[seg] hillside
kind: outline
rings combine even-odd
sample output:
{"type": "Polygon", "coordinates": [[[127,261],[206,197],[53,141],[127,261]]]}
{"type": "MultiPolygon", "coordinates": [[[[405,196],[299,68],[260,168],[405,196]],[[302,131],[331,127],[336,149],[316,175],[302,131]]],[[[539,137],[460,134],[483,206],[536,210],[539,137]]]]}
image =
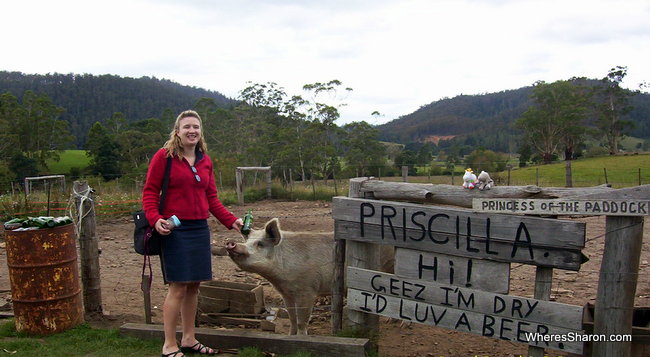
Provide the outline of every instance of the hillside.
{"type": "Polygon", "coordinates": [[[148,77],[132,78],[112,75],[70,74],[56,74],[37,75],[0,71],[0,93],[9,92],[20,99],[27,89],[39,94],[45,94],[52,99],[53,103],[65,109],[61,119],[69,121],[71,134],[77,138],[76,144],[79,149],[83,147],[88,130],[96,121],[103,122],[117,112],[123,113],[128,122],[151,118],[161,118],[166,109],[174,115],[182,110],[193,107],[197,100],[204,97],[213,99],[218,106],[226,108],[234,105],[235,101],[219,93],[195,87],[184,86],[168,80],[148,77]]]}
{"type": "MultiPolygon", "coordinates": [[[[423,106],[415,112],[400,117],[388,123],[379,126],[381,140],[402,143],[431,141],[435,142],[442,137],[448,138],[457,136],[470,137],[473,143],[498,151],[507,151],[520,134],[511,126],[526,110],[532,102],[529,98],[532,92],[532,86],[518,89],[480,95],[460,95],[453,98],[439,100],[423,106]]],[[[631,97],[631,103],[634,108],[625,119],[633,121],[635,126],[630,135],[640,138],[650,138],[650,94],[640,94],[631,97]]]]}

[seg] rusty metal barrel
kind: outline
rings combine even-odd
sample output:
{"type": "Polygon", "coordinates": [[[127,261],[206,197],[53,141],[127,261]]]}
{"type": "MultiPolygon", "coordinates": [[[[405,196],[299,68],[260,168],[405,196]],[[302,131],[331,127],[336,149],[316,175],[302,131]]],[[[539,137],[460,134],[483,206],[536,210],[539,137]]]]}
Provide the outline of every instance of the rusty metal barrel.
{"type": "Polygon", "coordinates": [[[29,334],[44,335],[61,332],[77,325],[83,321],[82,299],[79,276],[74,224],[43,229],[20,231],[5,230],[6,250],[16,329],[29,334]]]}

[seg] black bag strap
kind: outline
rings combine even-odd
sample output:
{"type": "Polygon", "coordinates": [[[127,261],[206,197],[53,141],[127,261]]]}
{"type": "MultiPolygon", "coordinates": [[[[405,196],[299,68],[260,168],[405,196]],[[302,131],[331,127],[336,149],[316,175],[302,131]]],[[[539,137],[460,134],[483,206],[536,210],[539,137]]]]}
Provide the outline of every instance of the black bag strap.
{"type": "MultiPolygon", "coordinates": [[[[148,240],[151,236],[153,228],[149,228],[148,232],[145,233],[145,254],[143,254],[144,258],[142,270],[142,280],[141,288],[145,293],[145,283],[144,279],[147,278],[148,279],[147,283],[146,292],[147,294],[150,290],[153,282],[153,277],[150,257],[147,253],[148,240]],[[148,265],[149,275],[148,278],[145,274],[145,270],[148,265]]],[[[172,158],[171,156],[167,158],[165,171],[163,181],[162,187],[161,192],[162,190],[159,206],[159,214],[164,209],[166,197],[166,193],[168,186],[172,163],[172,158]]]]}
{"type": "Polygon", "coordinates": [[[169,178],[171,170],[172,162],[172,158],[171,156],[167,158],[165,171],[162,186],[162,191],[160,199],[159,208],[159,214],[160,212],[161,214],[164,209],[166,197],[166,193],[168,186],[169,182],[169,178]]]}

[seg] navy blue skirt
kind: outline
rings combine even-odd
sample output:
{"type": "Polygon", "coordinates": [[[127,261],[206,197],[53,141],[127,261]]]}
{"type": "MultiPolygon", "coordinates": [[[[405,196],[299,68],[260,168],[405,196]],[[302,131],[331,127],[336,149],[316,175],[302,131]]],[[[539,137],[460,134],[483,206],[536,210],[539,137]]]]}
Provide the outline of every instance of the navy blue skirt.
{"type": "Polygon", "coordinates": [[[176,282],[196,282],[212,280],[211,259],[211,245],[210,232],[207,220],[182,220],[180,226],[173,229],[170,235],[163,237],[161,246],[162,250],[160,255],[161,259],[161,266],[165,283],[176,282]]]}

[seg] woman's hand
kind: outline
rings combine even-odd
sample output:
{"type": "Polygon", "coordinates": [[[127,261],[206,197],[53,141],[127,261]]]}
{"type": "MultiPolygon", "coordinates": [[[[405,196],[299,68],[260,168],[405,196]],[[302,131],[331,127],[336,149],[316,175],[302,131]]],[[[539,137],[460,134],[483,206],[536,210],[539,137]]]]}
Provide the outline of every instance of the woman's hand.
{"type": "Polygon", "coordinates": [[[241,229],[243,226],[243,221],[241,218],[237,218],[237,220],[232,223],[231,228],[241,233],[241,229]]]}
{"type": "Polygon", "coordinates": [[[159,234],[165,236],[165,235],[169,235],[171,232],[171,230],[167,228],[167,226],[168,222],[161,218],[155,223],[154,227],[159,234]]]}

